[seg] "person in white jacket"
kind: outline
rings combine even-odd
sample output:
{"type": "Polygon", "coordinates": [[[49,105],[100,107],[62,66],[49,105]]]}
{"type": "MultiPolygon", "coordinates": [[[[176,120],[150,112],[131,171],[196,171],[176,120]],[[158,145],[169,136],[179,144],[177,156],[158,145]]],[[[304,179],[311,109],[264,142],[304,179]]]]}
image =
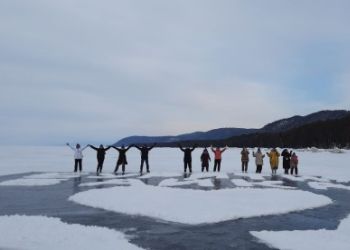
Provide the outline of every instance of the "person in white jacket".
{"type": "Polygon", "coordinates": [[[261,150],[259,147],[257,152],[256,154],[253,150],[253,157],[257,158],[256,159],[256,167],[257,165],[256,173],[261,173],[263,165],[263,160],[265,156],[261,151],[261,150]]]}
{"type": "Polygon", "coordinates": [[[75,152],[74,155],[75,162],[74,167],[74,172],[77,172],[79,166],[79,170],[81,173],[82,169],[82,165],[83,153],[82,153],[88,146],[83,147],[85,148],[81,148],[80,144],[76,144],[76,148],[72,147],[69,143],[65,144],[68,146],[75,152]]]}

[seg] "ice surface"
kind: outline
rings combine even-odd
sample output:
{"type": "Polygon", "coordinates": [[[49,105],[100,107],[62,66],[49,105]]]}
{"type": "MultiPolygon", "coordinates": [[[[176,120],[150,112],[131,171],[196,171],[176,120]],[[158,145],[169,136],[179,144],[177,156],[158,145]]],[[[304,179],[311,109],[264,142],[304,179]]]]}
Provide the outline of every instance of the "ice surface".
{"type": "Polygon", "coordinates": [[[91,250],[113,250],[117,249],[130,250],[139,250],[142,249],[128,242],[124,234],[120,232],[102,227],[90,226],[85,226],[74,224],[68,224],[64,223],[59,219],[40,216],[0,216],[0,233],[1,231],[0,246],[1,249],[15,249],[38,250],[63,250],[61,249],[72,250],[82,249],[91,250]]]}
{"type": "Polygon", "coordinates": [[[281,181],[267,181],[253,182],[249,182],[243,179],[232,179],[231,182],[235,185],[239,187],[266,187],[273,188],[290,189],[294,189],[294,187],[284,186],[282,186],[283,182],[281,181]]]}
{"type": "Polygon", "coordinates": [[[194,173],[190,174],[188,178],[185,179],[190,180],[195,180],[200,179],[216,177],[214,178],[218,179],[228,179],[228,177],[227,173],[223,172],[200,172],[198,173],[194,173]]]}
{"type": "Polygon", "coordinates": [[[265,181],[261,182],[255,182],[254,185],[260,187],[258,186],[263,187],[277,188],[286,189],[296,189],[293,187],[287,186],[283,186],[283,182],[281,181],[265,181]]]}
{"type": "Polygon", "coordinates": [[[252,180],[265,180],[263,175],[259,174],[251,173],[235,173],[236,176],[245,177],[246,177],[252,180]]]}
{"type": "Polygon", "coordinates": [[[131,186],[127,187],[116,187],[90,190],[73,195],[68,199],[80,204],[131,215],[142,215],[168,221],[189,224],[213,223],[223,221],[265,215],[280,214],[323,206],[333,203],[328,197],[321,195],[317,195],[309,192],[297,190],[263,189],[252,189],[240,188],[216,190],[205,191],[201,190],[183,189],[144,185],[141,181],[129,179],[131,186]],[[277,199],[279,202],[279,206],[273,206],[277,199]]]}
{"type": "Polygon", "coordinates": [[[141,179],[147,179],[157,177],[161,177],[165,178],[170,177],[179,177],[183,175],[183,173],[181,172],[151,172],[153,173],[148,173],[143,175],[138,178],[141,179]]]}
{"type": "Polygon", "coordinates": [[[91,187],[105,185],[129,185],[129,181],[126,179],[115,179],[111,180],[101,181],[96,182],[92,182],[80,184],[79,186],[84,187],[91,187]]]}
{"type": "Polygon", "coordinates": [[[44,186],[55,185],[68,180],[71,178],[75,178],[83,176],[85,176],[77,173],[42,173],[40,174],[34,174],[25,176],[21,178],[6,181],[0,182],[0,186],[44,186]]]}
{"type": "Polygon", "coordinates": [[[235,185],[239,187],[253,187],[253,184],[245,180],[241,179],[234,179],[230,181],[235,185]]]}
{"type": "Polygon", "coordinates": [[[330,188],[334,188],[341,189],[350,190],[350,186],[346,186],[341,184],[337,184],[324,182],[309,182],[308,185],[312,188],[320,190],[326,190],[330,188]]]}
{"type": "Polygon", "coordinates": [[[66,181],[68,179],[34,179],[18,178],[20,179],[16,179],[0,182],[0,186],[43,186],[56,185],[62,182],[62,181],[66,181]]]}
{"type": "Polygon", "coordinates": [[[166,186],[170,187],[175,186],[183,186],[195,184],[202,187],[214,187],[213,183],[211,179],[204,179],[190,180],[178,181],[177,179],[171,178],[170,179],[166,179],[162,181],[159,185],[159,186],[164,187],[166,186]]]}
{"type": "MultiPolygon", "coordinates": [[[[0,146],[0,175],[12,174],[30,172],[69,172],[73,170],[73,155],[72,150],[65,146],[56,147],[0,146]]],[[[350,182],[350,168],[347,166],[350,161],[350,151],[345,149],[343,154],[335,154],[323,150],[318,153],[314,153],[307,151],[301,152],[297,152],[300,161],[299,170],[299,174],[303,176],[317,176],[341,182],[350,182]]],[[[151,174],[144,175],[142,178],[158,177],[156,173],[160,173],[163,177],[175,177],[180,176],[183,170],[183,154],[180,150],[168,148],[156,148],[151,151],[150,158],[151,174]]],[[[238,176],[245,176],[241,174],[240,149],[234,148],[230,148],[225,152],[222,164],[222,173],[234,173],[238,176]]],[[[87,148],[84,152],[83,167],[83,172],[96,172],[96,152],[87,148]]],[[[140,159],[139,150],[132,148],[127,153],[129,165],[126,168],[127,172],[137,173],[139,171],[140,159]]],[[[103,174],[113,172],[118,154],[115,150],[107,151],[106,159],[103,170],[103,174]]],[[[201,168],[200,157],[202,150],[198,149],[193,152],[193,173],[199,173],[201,168]]],[[[251,159],[248,176],[250,179],[263,177],[255,174],[255,164],[251,159]]],[[[267,158],[262,171],[263,176],[272,174],[267,158]]],[[[282,174],[282,159],[280,159],[280,167],[277,173],[282,174]]],[[[212,171],[212,163],[210,167],[212,171]]]]}
{"type": "Polygon", "coordinates": [[[291,231],[271,231],[251,232],[252,235],[268,245],[278,249],[299,250],[319,249],[332,250],[348,250],[350,245],[350,239],[349,235],[350,229],[350,216],[341,222],[337,230],[327,230],[323,229],[319,230],[291,231]]]}
{"type": "Polygon", "coordinates": [[[120,173],[118,173],[118,175],[110,173],[105,173],[103,174],[99,174],[98,176],[96,175],[90,176],[87,178],[92,179],[113,179],[126,178],[139,176],[139,173],[127,173],[123,175],[120,173]]]}

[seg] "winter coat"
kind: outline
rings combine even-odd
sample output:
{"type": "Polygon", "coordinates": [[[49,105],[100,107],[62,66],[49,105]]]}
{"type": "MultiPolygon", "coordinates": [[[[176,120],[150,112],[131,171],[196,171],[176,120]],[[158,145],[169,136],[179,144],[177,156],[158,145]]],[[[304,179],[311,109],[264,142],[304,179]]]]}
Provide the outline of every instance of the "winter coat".
{"type": "Polygon", "coordinates": [[[74,159],[79,160],[83,159],[83,153],[82,153],[87,147],[87,146],[83,148],[75,148],[69,145],[69,146],[74,152],[74,159]]]}
{"type": "Polygon", "coordinates": [[[209,160],[210,162],[211,158],[209,154],[210,153],[202,153],[201,158],[202,165],[209,165],[209,160]]]}
{"type": "Polygon", "coordinates": [[[278,169],[279,163],[279,157],[280,155],[278,151],[276,151],[278,150],[274,151],[273,150],[269,153],[266,154],[269,156],[270,160],[271,169],[278,169]]]}
{"type": "Polygon", "coordinates": [[[126,165],[128,164],[127,160],[126,153],[131,147],[130,145],[128,148],[118,148],[113,146],[113,148],[117,150],[119,152],[119,156],[117,161],[117,165],[122,165],[122,164],[126,165]]]}
{"type": "Polygon", "coordinates": [[[299,164],[298,157],[297,155],[292,155],[290,164],[291,168],[295,168],[298,167],[298,162],[299,164]]]}
{"type": "Polygon", "coordinates": [[[97,148],[91,145],[90,147],[96,151],[97,151],[97,158],[100,162],[101,161],[105,159],[106,150],[107,151],[112,147],[102,148],[97,148]]]}
{"type": "Polygon", "coordinates": [[[241,153],[241,161],[244,162],[248,162],[249,160],[249,154],[250,154],[248,150],[242,150],[241,153]]]}
{"type": "Polygon", "coordinates": [[[263,158],[266,156],[261,152],[254,153],[253,151],[253,157],[254,157],[256,158],[255,163],[256,161],[256,165],[261,165],[262,167],[263,163],[263,158]]]}
{"type": "Polygon", "coordinates": [[[183,149],[184,148],[180,147],[180,150],[184,152],[184,162],[192,162],[192,153],[195,149],[195,148],[194,146],[191,150],[191,148],[187,148],[183,149]]]}
{"type": "Polygon", "coordinates": [[[285,169],[289,169],[290,167],[290,161],[291,153],[286,149],[284,150],[283,151],[281,155],[283,156],[283,168],[285,169]]]}
{"type": "Polygon", "coordinates": [[[154,147],[155,146],[149,147],[144,147],[134,146],[139,150],[140,150],[141,155],[141,159],[147,160],[148,158],[149,153],[154,147]]]}
{"type": "Polygon", "coordinates": [[[219,149],[212,149],[214,148],[211,149],[215,156],[215,160],[221,160],[222,158],[222,153],[227,149],[220,150],[222,149],[217,148],[219,149]]]}

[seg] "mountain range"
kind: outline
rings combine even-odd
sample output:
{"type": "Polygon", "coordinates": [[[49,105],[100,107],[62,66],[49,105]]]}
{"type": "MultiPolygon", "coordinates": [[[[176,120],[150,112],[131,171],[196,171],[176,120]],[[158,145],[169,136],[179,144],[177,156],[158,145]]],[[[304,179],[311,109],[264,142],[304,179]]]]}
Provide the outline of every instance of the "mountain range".
{"type": "MultiPolygon", "coordinates": [[[[206,144],[225,144],[239,146],[250,146],[247,144],[257,145],[261,145],[263,141],[269,144],[278,146],[285,143],[279,139],[282,135],[292,131],[297,131],[298,128],[302,128],[306,126],[310,129],[314,126],[319,126],[320,123],[336,121],[350,117],[350,111],[344,110],[324,110],[304,116],[295,116],[270,123],[259,129],[245,128],[221,128],[203,132],[196,132],[174,136],[132,136],[124,138],[114,144],[116,146],[136,144],[151,144],[156,143],[160,146],[175,146],[180,143],[185,144],[195,144],[208,146],[206,144]],[[273,142],[266,138],[275,138],[273,142]],[[242,143],[237,144],[238,140],[242,143]]],[[[317,146],[318,139],[312,139],[316,144],[307,146],[317,146]]],[[[314,135],[314,137],[322,136],[322,131],[320,135],[314,135]]],[[[329,143],[337,143],[336,141],[329,143]]]]}

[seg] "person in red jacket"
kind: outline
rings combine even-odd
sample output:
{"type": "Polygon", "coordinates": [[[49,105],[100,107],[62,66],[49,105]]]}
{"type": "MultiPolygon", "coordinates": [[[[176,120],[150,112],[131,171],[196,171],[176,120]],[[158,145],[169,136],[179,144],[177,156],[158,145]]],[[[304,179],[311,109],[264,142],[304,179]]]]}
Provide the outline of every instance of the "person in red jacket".
{"type": "Polygon", "coordinates": [[[205,148],[203,151],[203,152],[201,156],[202,167],[202,171],[203,173],[205,169],[208,173],[209,169],[209,161],[211,161],[211,158],[207,149],[205,148]]]}
{"type": "Polygon", "coordinates": [[[215,173],[217,169],[219,173],[220,172],[222,156],[222,153],[227,149],[227,145],[224,149],[222,149],[219,147],[218,146],[215,150],[211,145],[211,149],[215,156],[214,167],[214,171],[215,173]]]}

